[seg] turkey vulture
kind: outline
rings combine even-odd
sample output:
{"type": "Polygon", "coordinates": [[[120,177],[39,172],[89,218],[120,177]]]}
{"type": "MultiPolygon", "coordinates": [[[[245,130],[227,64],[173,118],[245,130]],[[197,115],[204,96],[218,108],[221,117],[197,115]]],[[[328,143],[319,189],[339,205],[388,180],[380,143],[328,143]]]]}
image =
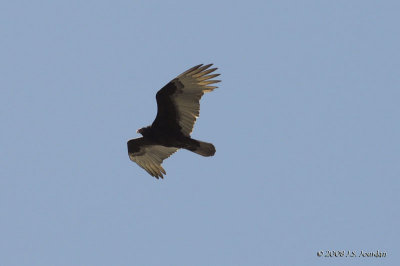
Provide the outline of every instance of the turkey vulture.
{"type": "Polygon", "coordinates": [[[161,164],[164,160],[181,148],[191,151],[203,156],[213,156],[216,150],[213,144],[193,139],[190,136],[197,118],[199,116],[200,100],[204,93],[213,91],[217,86],[209,86],[221,80],[211,80],[220,74],[210,74],[218,68],[210,68],[211,64],[205,65],[201,64],[187,70],[172,80],[156,93],[156,97],[158,109],[156,117],[153,123],[149,126],[137,130],[143,137],[130,140],[127,142],[129,158],[157,179],[166,173],[161,164]]]}

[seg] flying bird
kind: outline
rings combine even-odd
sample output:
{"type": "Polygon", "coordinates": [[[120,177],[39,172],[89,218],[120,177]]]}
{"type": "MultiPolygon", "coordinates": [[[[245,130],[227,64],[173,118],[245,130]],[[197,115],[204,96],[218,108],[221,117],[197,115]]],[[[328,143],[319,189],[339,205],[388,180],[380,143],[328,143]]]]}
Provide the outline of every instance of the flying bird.
{"type": "Polygon", "coordinates": [[[156,97],[158,110],[156,117],[151,125],[137,130],[143,137],[130,140],[127,142],[129,158],[145,170],[152,176],[159,178],[166,174],[165,170],[161,165],[164,160],[180,149],[185,149],[203,156],[213,156],[216,151],[213,144],[193,139],[190,135],[192,131],[197,118],[199,117],[200,104],[200,100],[204,93],[213,91],[217,87],[211,85],[220,82],[220,80],[213,80],[221,74],[211,74],[218,68],[210,68],[212,64],[205,65],[201,64],[189,69],[172,80],[156,93],[156,97]]]}

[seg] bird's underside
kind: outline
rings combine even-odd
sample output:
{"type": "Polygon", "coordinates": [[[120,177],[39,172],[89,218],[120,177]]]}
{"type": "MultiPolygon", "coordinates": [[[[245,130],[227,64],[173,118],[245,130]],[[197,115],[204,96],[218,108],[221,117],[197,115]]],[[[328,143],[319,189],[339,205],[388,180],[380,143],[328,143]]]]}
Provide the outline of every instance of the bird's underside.
{"type": "Polygon", "coordinates": [[[138,133],[142,134],[142,138],[133,139],[128,141],[128,153],[131,160],[135,162],[144,169],[151,175],[157,178],[162,177],[166,173],[161,165],[164,160],[181,148],[189,150],[203,156],[212,156],[216,153],[213,144],[192,139],[190,135],[192,131],[200,110],[200,100],[204,93],[211,91],[218,87],[210,85],[221,81],[211,79],[220,75],[218,74],[210,74],[218,68],[210,68],[211,64],[203,66],[199,65],[194,67],[181,74],[158,91],[156,96],[158,109],[156,118],[150,126],[139,129],[138,133]]]}

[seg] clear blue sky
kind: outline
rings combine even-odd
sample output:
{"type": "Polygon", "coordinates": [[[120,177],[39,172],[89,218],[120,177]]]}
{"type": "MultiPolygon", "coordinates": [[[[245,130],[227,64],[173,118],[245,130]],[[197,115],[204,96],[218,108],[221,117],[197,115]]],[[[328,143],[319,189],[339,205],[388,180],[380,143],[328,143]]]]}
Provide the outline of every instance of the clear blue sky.
{"type": "Polygon", "coordinates": [[[0,148],[0,266],[63,265],[319,265],[399,265],[400,116],[400,1],[168,1],[17,1],[2,2],[0,10],[0,148]],[[126,140],[138,137],[136,130],[151,123],[156,115],[155,93],[167,82],[188,68],[201,63],[215,63],[222,80],[219,89],[202,97],[200,117],[194,129],[193,137],[213,143],[217,150],[215,157],[205,158],[184,150],[176,153],[162,164],[168,173],[164,180],[155,180],[127,157],[126,140]],[[318,258],[317,252],[328,250],[387,252],[387,258],[318,258]]]}

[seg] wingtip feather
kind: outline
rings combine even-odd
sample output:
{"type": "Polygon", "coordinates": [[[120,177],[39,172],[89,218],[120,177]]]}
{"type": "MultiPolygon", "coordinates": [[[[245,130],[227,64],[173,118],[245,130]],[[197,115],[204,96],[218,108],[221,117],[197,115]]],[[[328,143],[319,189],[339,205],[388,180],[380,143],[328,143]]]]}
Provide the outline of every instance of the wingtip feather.
{"type": "Polygon", "coordinates": [[[200,65],[197,65],[187,70],[178,76],[179,77],[180,77],[189,73],[196,70],[202,66],[204,65],[202,64],[198,64],[200,65]]]}
{"type": "Polygon", "coordinates": [[[209,65],[204,65],[203,67],[203,65],[198,68],[197,68],[194,70],[187,73],[187,75],[193,76],[200,73],[204,73],[202,72],[209,68],[212,64],[207,64],[209,65]]]}
{"type": "Polygon", "coordinates": [[[213,68],[209,69],[205,69],[205,70],[200,72],[196,72],[196,73],[192,75],[192,77],[197,78],[204,76],[213,72],[218,69],[216,68],[213,68]]]}

